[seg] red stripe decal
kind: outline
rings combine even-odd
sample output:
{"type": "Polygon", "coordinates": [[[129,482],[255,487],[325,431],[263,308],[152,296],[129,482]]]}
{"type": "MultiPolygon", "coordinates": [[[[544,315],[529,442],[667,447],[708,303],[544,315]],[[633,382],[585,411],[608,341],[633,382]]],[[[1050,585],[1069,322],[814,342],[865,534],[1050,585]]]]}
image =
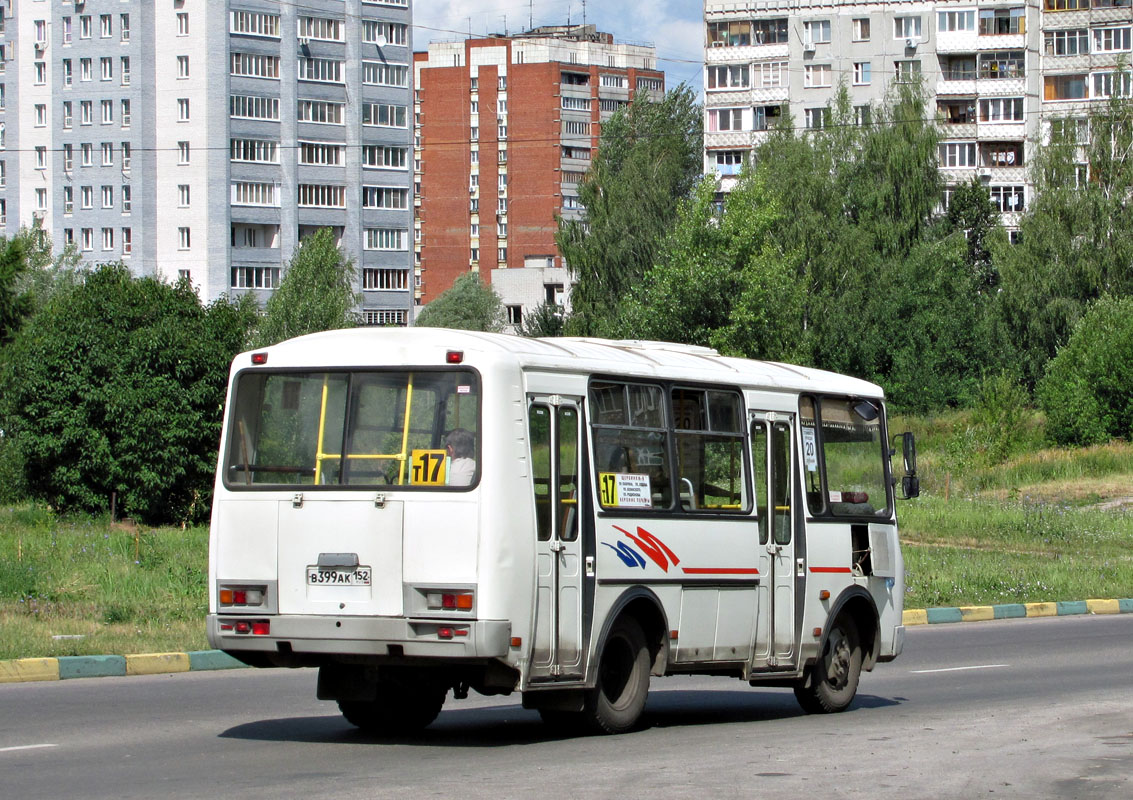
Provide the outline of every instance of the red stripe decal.
{"type": "Polygon", "coordinates": [[[724,575],[759,575],[758,569],[752,568],[682,568],[684,573],[689,574],[724,575]]]}
{"type": "Polygon", "coordinates": [[[847,567],[810,567],[810,571],[813,573],[851,573],[851,568],[847,567]]]}

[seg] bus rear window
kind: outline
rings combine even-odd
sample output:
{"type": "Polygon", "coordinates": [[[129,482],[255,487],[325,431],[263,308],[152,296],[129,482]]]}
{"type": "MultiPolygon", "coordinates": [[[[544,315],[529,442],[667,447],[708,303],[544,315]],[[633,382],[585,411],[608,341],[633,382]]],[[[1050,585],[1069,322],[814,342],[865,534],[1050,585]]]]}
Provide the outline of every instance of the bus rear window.
{"type": "Polygon", "coordinates": [[[479,379],[471,370],[436,371],[282,372],[249,371],[239,375],[229,425],[224,477],[229,487],[313,486],[384,487],[450,487],[471,485],[479,473],[479,379]]]}

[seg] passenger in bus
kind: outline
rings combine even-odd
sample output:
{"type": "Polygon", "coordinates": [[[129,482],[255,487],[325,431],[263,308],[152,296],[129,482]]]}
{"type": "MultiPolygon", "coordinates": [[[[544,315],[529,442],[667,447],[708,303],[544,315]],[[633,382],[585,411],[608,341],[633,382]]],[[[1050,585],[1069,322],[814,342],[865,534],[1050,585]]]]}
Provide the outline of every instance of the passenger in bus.
{"type": "Polygon", "coordinates": [[[446,435],[446,449],[449,459],[449,463],[447,471],[447,484],[454,486],[466,486],[472,483],[476,468],[474,457],[475,440],[471,432],[462,428],[456,428],[446,435]]]}

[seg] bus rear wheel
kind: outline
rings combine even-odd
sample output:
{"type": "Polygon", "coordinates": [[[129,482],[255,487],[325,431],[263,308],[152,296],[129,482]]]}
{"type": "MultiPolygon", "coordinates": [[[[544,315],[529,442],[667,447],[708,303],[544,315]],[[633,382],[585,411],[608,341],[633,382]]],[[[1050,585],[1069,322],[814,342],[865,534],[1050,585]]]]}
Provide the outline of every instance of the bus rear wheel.
{"type": "Polygon", "coordinates": [[[422,730],[436,719],[446,699],[447,687],[440,683],[424,681],[410,683],[383,681],[377,684],[377,699],[370,701],[338,701],[339,708],[346,720],[368,733],[383,735],[413,733],[422,730]]]}
{"type": "Polygon", "coordinates": [[[596,687],[587,694],[583,715],[588,726],[600,733],[615,734],[631,730],[638,722],[646,703],[650,677],[650,652],[640,625],[633,618],[623,617],[617,621],[609,632],[599,664],[596,687]]]}
{"type": "Polygon", "coordinates": [[[830,628],[822,652],[811,669],[809,680],[795,686],[794,693],[800,705],[807,713],[834,713],[844,711],[853,701],[859,681],[862,661],[862,652],[856,625],[846,617],[839,617],[830,628]]]}

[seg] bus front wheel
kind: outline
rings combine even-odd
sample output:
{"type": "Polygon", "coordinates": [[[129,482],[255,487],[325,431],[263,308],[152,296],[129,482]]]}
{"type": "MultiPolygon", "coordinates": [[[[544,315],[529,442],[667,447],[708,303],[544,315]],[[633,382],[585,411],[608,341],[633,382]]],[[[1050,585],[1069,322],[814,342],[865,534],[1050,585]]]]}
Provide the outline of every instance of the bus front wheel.
{"type": "Polygon", "coordinates": [[[369,733],[387,735],[420,731],[433,722],[438,715],[446,699],[447,687],[440,683],[423,681],[410,683],[383,681],[377,684],[377,699],[370,701],[338,701],[339,708],[346,720],[352,724],[369,733]]]}
{"type": "Polygon", "coordinates": [[[852,702],[857,690],[862,662],[862,652],[856,626],[851,620],[843,616],[834,622],[829,630],[822,652],[811,669],[809,679],[795,686],[794,693],[800,705],[807,713],[832,713],[844,711],[852,702]]]}
{"type": "Polygon", "coordinates": [[[622,617],[611,628],[600,659],[596,687],[588,692],[583,714],[590,726],[601,733],[614,734],[626,732],[636,725],[645,707],[650,679],[650,652],[640,625],[631,617],[622,617]]]}

